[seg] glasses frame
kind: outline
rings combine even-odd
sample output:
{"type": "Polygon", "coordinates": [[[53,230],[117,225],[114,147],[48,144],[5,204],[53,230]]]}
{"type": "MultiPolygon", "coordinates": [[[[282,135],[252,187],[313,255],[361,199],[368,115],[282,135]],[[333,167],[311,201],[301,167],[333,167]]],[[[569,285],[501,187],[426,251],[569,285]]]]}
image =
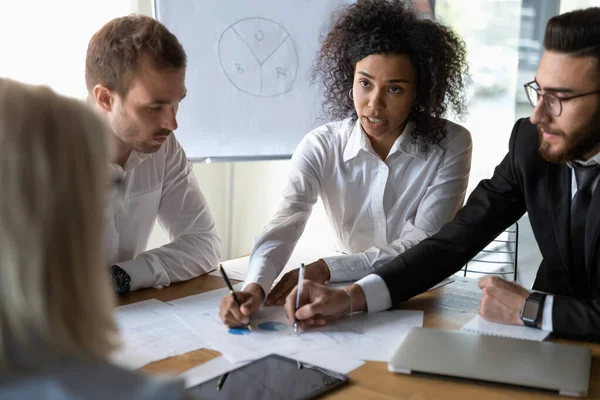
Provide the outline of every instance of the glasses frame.
{"type": "Polygon", "coordinates": [[[533,85],[538,83],[534,80],[523,85],[528,99],[530,103],[533,107],[536,107],[536,104],[534,104],[534,99],[531,98],[530,93],[528,89],[531,89],[536,92],[538,97],[535,101],[536,103],[539,102],[539,98],[541,97],[545,107],[549,114],[555,117],[561,116],[562,112],[562,103],[573,99],[590,95],[595,94],[600,94],[600,90],[597,90],[575,95],[567,97],[559,97],[552,93],[546,93],[542,94],[539,88],[534,87],[533,85]],[[550,105],[547,99],[556,99],[559,105],[559,109],[557,113],[553,112],[550,105]]]}

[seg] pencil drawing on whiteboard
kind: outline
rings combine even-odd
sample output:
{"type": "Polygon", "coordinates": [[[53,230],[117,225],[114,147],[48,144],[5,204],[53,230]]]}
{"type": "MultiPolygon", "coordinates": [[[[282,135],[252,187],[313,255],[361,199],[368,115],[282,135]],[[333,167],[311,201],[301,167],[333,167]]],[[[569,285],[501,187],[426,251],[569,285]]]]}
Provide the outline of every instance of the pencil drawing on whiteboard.
{"type": "Polygon", "coordinates": [[[274,21],[260,17],[252,17],[239,20],[226,28],[220,36],[218,47],[219,60],[223,71],[229,80],[238,90],[255,97],[275,97],[291,90],[298,74],[298,57],[296,47],[290,34],[282,25],[274,21]]]}

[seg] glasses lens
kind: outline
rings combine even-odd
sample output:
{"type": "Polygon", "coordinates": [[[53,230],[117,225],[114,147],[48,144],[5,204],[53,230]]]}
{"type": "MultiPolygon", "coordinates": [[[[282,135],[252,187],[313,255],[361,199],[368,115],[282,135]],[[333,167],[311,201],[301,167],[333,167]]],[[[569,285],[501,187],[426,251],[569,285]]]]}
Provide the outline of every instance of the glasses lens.
{"type": "Polygon", "coordinates": [[[545,103],[546,106],[550,114],[554,116],[558,116],[560,114],[561,108],[560,100],[555,96],[552,94],[546,94],[544,99],[545,103]]]}
{"type": "Polygon", "coordinates": [[[525,90],[528,98],[530,102],[533,107],[536,107],[538,102],[538,94],[536,90],[533,87],[529,86],[525,86],[525,90]]]}

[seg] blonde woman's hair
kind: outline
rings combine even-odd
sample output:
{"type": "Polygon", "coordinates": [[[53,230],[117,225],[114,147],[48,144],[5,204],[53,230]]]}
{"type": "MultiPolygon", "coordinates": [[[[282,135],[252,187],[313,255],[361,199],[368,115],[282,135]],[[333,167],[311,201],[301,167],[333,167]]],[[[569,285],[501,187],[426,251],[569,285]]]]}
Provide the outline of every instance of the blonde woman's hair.
{"type": "Polygon", "coordinates": [[[104,199],[108,181],[108,156],[106,128],[100,119],[83,103],[58,95],[46,87],[26,85],[6,79],[0,79],[0,281],[0,363],[10,366],[28,350],[36,349],[54,356],[105,356],[115,347],[117,332],[112,315],[114,297],[110,287],[107,269],[102,254],[104,199]]]}

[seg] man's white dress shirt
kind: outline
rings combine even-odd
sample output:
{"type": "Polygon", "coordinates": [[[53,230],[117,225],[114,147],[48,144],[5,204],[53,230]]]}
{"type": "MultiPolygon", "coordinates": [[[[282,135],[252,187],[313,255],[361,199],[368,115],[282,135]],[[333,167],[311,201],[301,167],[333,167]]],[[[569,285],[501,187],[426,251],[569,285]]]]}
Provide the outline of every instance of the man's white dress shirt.
{"type": "Polygon", "coordinates": [[[331,272],[331,281],[349,281],[364,277],[409,248],[437,232],[446,222],[450,221],[463,204],[469,177],[472,144],[469,131],[458,125],[445,120],[447,136],[441,147],[433,145],[426,154],[420,148],[411,135],[416,125],[410,121],[392,147],[386,159],[382,160],[373,150],[368,138],[359,123],[351,119],[324,124],[306,135],[298,146],[291,160],[291,170],[287,186],[283,192],[283,199],[274,217],[255,240],[250,259],[249,272],[245,284],[258,283],[267,294],[273,282],[283,269],[304,229],[314,204],[321,197],[334,234],[336,250],[346,255],[323,258],[331,272]]]}
{"type": "Polygon", "coordinates": [[[109,265],[118,265],[131,276],[131,290],[147,287],[157,288],[196,277],[215,268],[221,257],[221,242],[217,234],[214,221],[185,153],[172,133],[156,153],[142,154],[133,150],[123,168],[117,165],[110,166],[123,175],[123,182],[119,195],[113,197],[106,210],[105,255],[109,265]],[[170,243],[159,248],[145,251],[156,219],[170,238],[170,243]]]}
{"type": "MultiPolygon", "coordinates": [[[[385,281],[379,275],[369,275],[356,283],[361,286],[367,300],[368,312],[377,312],[388,309],[392,306],[391,297],[385,281]]],[[[553,307],[553,295],[547,295],[545,301],[542,313],[542,324],[541,329],[551,332],[553,331],[552,313],[553,307]]],[[[571,190],[572,199],[577,192],[577,185],[575,171],[572,167],[572,163],[566,163],[572,169],[571,190]]],[[[600,153],[598,153],[586,161],[579,161],[577,162],[585,166],[600,164],[600,153]]],[[[592,182],[592,193],[597,186],[600,176],[592,182]]]]}

